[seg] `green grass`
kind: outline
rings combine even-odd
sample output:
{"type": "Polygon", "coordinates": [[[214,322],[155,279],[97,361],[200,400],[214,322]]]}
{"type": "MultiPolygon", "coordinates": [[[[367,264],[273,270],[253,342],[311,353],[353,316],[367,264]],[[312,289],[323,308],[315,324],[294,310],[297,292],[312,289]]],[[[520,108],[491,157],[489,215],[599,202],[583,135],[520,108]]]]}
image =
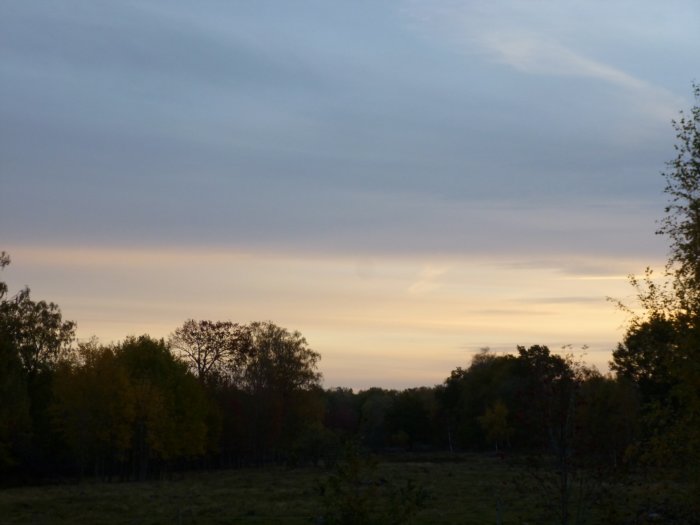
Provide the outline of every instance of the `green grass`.
{"type": "MultiPolygon", "coordinates": [[[[322,469],[269,467],[262,469],[248,469],[184,474],[180,479],[137,483],[99,483],[86,481],[82,483],[5,489],[0,492],[0,521],[3,525],[20,524],[66,524],[145,525],[168,524],[314,524],[323,511],[321,498],[316,488],[331,472],[322,469]]],[[[429,496],[426,506],[414,517],[413,524],[496,524],[499,508],[503,524],[554,523],[545,517],[549,511],[543,506],[553,496],[535,483],[531,474],[521,467],[514,467],[499,459],[487,456],[465,455],[458,461],[418,461],[384,462],[377,464],[376,477],[399,483],[409,479],[427,489],[429,496]]],[[[588,505],[589,523],[611,523],[610,518],[594,515],[595,508],[588,505]]]]}

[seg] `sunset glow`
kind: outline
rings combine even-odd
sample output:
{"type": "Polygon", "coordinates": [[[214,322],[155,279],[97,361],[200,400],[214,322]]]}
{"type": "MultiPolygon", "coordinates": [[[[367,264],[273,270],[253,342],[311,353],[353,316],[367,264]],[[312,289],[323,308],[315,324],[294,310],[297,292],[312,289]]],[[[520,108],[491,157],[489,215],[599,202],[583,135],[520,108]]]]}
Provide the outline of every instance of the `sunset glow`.
{"type": "Polygon", "coordinates": [[[83,340],[97,335],[104,343],[143,333],[165,338],[187,318],[248,322],[269,319],[302,332],[313,347],[321,352],[326,386],[368,387],[374,384],[397,387],[431,385],[440,382],[454,367],[467,365],[473,353],[486,346],[497,352],[513,352],[516,345],[548,344],[556,351],[571,352],[604,371],[625,318],[605,297],[630,299],[631,289],[621,268],[640,266],[642,261],[622,260],[596,261],[599,267],[610,267],[610,274],[573,273],[565,267],[540,268],[500,259],[382,257],[362,260],[345,257],[305,257],[297,255],[211,250],[183,253],[173,249],[154,250],[140,249],[36,248],[18,246],[10,247],[15,263],[5,274],[15,290],[27,282],[35,295],[59,302],[67,318],[78,320],[78,335],[83,340]]]}

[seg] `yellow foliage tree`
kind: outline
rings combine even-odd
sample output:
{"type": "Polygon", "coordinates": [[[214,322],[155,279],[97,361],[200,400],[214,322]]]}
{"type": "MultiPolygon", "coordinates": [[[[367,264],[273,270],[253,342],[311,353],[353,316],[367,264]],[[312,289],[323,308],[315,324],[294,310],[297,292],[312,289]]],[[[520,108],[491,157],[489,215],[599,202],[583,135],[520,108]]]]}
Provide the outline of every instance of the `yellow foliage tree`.
{"type": "Polygon", "coordinates": [[[484,432],[487,441],[495,445],[497,451],[499,448],[499,444],[508,444],[511,435],[513,430],[508,423],[508,409],[504,403],[500,401],[496,401],[491,407],[487,408],[484,414],[478,418],[479,423],[484,432]]]}

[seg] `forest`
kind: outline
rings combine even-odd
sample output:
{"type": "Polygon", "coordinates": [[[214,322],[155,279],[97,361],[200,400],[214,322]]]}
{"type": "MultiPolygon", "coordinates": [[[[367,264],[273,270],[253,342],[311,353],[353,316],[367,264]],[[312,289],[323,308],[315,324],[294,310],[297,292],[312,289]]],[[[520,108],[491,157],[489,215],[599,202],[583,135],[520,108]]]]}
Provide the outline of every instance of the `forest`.
{"type": "MultiPolygon", "coordinates": [[[[654,479],[675,483],[672,500],[658,514],[676,517],[674,523],[697,523],[700,497],[700,104],[700,86],[693,86],[697,104],[675,122],[676,154],[665,173],[667,205],[658,232],[670,241],[666,272],[629,278],[639,304],[616,304],[630,314],[626,330],[612,353],[611,372],[606,374],[542,345],[515,348],[513,354],[495,354],[484,348],[468,364],[455,368],[442,384],[398,391],[376,388],[355,392],[346,388],[323,389],[318,354],[300,333],[266,321],[245,324],[215,320],[187,320],[166,339],[131,336],[118,343],[76,342],[76,323],[63,319],[59,305],[34,298],[28,288],[12,292],[0,281],[0,481],[5,486],[69,479],[91,479],[114,482],[159,479],[175,473],[275,465],[341,467],[336,481],[351,482],[346,466],[369,451],[382,457],[439,454],[442,459],[467,452],[539,461],[550,466],[562,523],[574,523],[570,508],[574,489],[582,476],[595,474],[603,479],[651,472],[654,479]]],[[[1,252],[0,267],[6,272],[11,255],[1,252]]],[[[415,487],[402,495],[411,500],[417,493],[415,487]]]]}

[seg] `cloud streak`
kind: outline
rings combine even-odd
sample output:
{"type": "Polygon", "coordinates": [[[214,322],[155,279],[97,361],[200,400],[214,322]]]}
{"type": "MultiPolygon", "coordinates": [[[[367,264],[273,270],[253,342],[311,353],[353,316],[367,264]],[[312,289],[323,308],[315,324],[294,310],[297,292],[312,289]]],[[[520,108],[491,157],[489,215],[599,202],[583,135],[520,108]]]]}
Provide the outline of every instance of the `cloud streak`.
{"type": "Polygon", "coordinates": [[[577,77],[595,79],[623,89],[634,94],[641,102],[638,106],[643,112],[660,121],[666,123],[676,114],[678,108],[683,106],[683,98],[675,95],[667,90],[653,85],[618,68],[578,53],[558,42],[541,35],[493,32],[487,32],[479,38],[483,48],[491,52],[495,60],[508,65],[522,72],[530,74],[577,77]]]}
{"type": "Polygon", "coordinates": [[[495,59],[526,73],[549,75],[575,76],[595,78],[629,89],[638,90],[646,90],[651,88],[649,84],[612,66],[579,54],[557,42],[540,35],[499,32],[487,32],[478,39],[483,47],[493,53],[495,59]]]}
{"type": "Polygon", "coordinates": [[[637,99],[636,108],[656,119],[667,123],[685,103],[684,98],[620,67],[575,49],[576,44],[585,45],[589,32],[595,31],[594,24],[603,20],[586,20],[573,25],[570,20],[579,14],[580,6],[559,2],[465,2],[442,2],[412,2],[407,12],[438,37],[448,34],[467,56],[481,55],[525,74],[584,78],[597,80],[630,93],[637,99]],[[563,34],[562,27],[569,29],[571,33],[563,34]],[[546,11],[547,17],[540,16],[546,11]]]}

